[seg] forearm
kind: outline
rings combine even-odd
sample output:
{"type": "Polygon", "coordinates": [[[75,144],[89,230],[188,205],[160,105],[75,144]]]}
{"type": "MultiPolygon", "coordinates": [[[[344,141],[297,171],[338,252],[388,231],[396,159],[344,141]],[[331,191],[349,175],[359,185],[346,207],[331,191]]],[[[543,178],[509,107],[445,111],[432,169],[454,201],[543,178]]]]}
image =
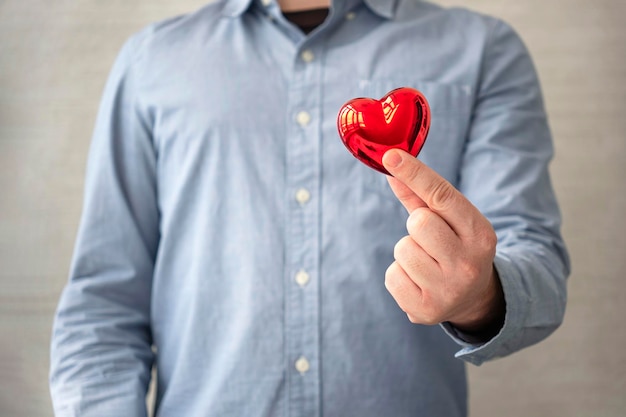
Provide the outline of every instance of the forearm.
{"type": "Polygon", "coordinates": [[[494,262],[502,287],[506,311],[502,325],[495,336],[487,340],[466,338],[448,323],[443,326],[462,347],[457,356],[476,364],[495,357],[506,355],[546,338],[561,323],[564,312],[566,296],[566,279],[569,273],[569,258],[560,232],[561,220],[559,210],[547,168],[553,155],[552,141],[538,81],[532,61],[523,43],[511,28],[499,21],[493,21],[490,41],[486,47],[477,102],[460,173],[459,190],[470,199],[489,220],[497,234],[498,242],[494,262]]]}
{"type": "Polygon", "coordinates": [[[54,325],[51,349],[50,389],[56,417],[88,416],[107,417],[138,417],[146,415],[145,396],[148,388],[153,357],[148,314],[141,306],[146,304],[139,299],[134,305],[125,305],[122,301],[127,295],[119,297],[123,288],[133,287],[132,281],[121,279],[116,287],[111,280],[106,281],[106,289],[101,284],[106,280],[85,279],[73,280],[66,286],[59,305],[54,325]]]}
{"type": "Polygon", "coordinates": [[[549,260],[543,255],[527,251],[503,251],[498,253],[495,262],[500,275],[506,302],[506,314],[504,323],[497,335],[485,343],[466,340],[449,325],[444,327],[463,347],[456,356],[477,365],[487,360],[508,355],[540,341],[547,337],[561,324],[565,309],[567,267],[555,258],[549,260]]]}
{"type": "Polygon", "coordinates": [[[69,279],[60,300],[55,320],[51,345],[50,387],[56,414],[61,417],[137,417],[146,415],[145,399],[153,360],[150,320],[152,279],[159,240],[159,218],[156,190],[156,159],[151,140],[151,126],[147,111],[141,106],[140,77],[135,74],[136,57],[133,49],[134,39],[130,40],[122,50],[112,70],[103,95],[89,155],[83,212],[69,279]]]}

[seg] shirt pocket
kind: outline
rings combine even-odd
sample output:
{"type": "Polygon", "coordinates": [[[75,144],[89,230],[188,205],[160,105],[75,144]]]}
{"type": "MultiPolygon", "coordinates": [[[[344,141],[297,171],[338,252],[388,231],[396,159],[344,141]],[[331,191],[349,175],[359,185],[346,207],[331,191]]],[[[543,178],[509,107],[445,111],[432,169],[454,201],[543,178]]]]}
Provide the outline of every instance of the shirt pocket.
{"type": "MultiPolygon", "coordinates": [[[[379,99],[393,89],[404,87],[410,87],[418,90],[425,96],[429,104],[431,112],[431,124],[428,136],[418,158],[428,165],[453,184],[458,183],[459,169],[467,135],[473,104],[473,92],[471,86],[467,85],[429,82],[400,77],[383,79],[365,80],[359,81],[359,89],[362,96],[379,99]]],[[[393,195],[386,180],[385,176],[373,170],[369,170],[364,186],[374,191],[393,195]]]]}

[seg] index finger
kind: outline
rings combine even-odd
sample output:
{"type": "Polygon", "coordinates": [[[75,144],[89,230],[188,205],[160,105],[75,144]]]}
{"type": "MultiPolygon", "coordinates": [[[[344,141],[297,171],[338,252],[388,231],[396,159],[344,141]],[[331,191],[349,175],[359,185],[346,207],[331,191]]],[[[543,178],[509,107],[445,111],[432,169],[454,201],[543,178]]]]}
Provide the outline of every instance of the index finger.
{"type": "Polygon", "coordinates": [[[390,187],[397,198],[403,205],[409,214],[415,210],[422,207],[427,207],[427,204],[411,190],[408,186],[398,179],[388,174],[387,179],[390,187]]]}
{"type": "Polygon", "coordinates": [[[394,177],[405,185],[433,211],[442,217],[458,235],[472,235],[474,230],[477,230],[478,223],[486,220],[478,210],[451,184],[429,167],[406,152],[398,149],[391,149],[384,154],[382,161],[384,166],[394,177]]]}

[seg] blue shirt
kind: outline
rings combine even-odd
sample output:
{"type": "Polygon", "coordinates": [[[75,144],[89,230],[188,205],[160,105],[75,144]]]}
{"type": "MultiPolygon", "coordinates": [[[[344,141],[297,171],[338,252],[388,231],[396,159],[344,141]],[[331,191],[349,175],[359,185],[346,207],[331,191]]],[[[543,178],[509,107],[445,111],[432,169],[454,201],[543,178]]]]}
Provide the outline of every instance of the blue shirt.
{"type": "Polygon", "coordinates": [[[283,18],[275,1],[215,1],[197,12],[151,25],[126,42],[113,68],[102,99],[88,162],[84,209],[69,281],[59,303],[52,341],[51,391],[57,416],[132,417],[146,415],[145,397],[153,364],[158,370],[157,415],[161,417],[244,416],[360,416],[464,416],[468,412],[464,360],[475,364],[510,353],[543,339],[559,325],[563,316],[568,259],[559,233],[560,219],[547,169],[553,150],[537,78],[526,49],[512,29],[501,21],[460,9],[444,9],[422,1],[352,0],[336,1],[326,22],[307,37],[283,18]],[[393,246],[406,233],[406,212],[388,187],[385,177],[355,160],[340,142],[336,127],[336,112],[345,101],[358,95],[378,98],[399,85],[422,90],[433,108],[430,135],[419,157],[463,192],[491,221],[499,238],[495,262],[506,298],[506,320],[499,334],[485,343],[471,343],[450,326],[413,326],[384,287],[384,272],[393,259],[393,246]]]}

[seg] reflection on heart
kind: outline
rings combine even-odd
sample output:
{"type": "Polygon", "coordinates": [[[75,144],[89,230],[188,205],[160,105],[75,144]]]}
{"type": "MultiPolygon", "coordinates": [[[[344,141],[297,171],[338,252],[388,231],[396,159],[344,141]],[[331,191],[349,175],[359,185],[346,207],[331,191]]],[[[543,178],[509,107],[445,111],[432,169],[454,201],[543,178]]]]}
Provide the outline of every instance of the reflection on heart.
{"type": "Polygon", "coordinates": [[[368,98],[356,98],[349,101],[342,106],[339,112],[337,122],[338,130],[343,143],[356,158],[372,168],[384,174],[389,174],[382,164],[382,158],[385,152],[392,148],[399,148],[415,156],[420,152],[428,134],[431,117],[428,102],[420,92],[414,89],[403,87],[391,91],[379,100],[368,98]]]}

